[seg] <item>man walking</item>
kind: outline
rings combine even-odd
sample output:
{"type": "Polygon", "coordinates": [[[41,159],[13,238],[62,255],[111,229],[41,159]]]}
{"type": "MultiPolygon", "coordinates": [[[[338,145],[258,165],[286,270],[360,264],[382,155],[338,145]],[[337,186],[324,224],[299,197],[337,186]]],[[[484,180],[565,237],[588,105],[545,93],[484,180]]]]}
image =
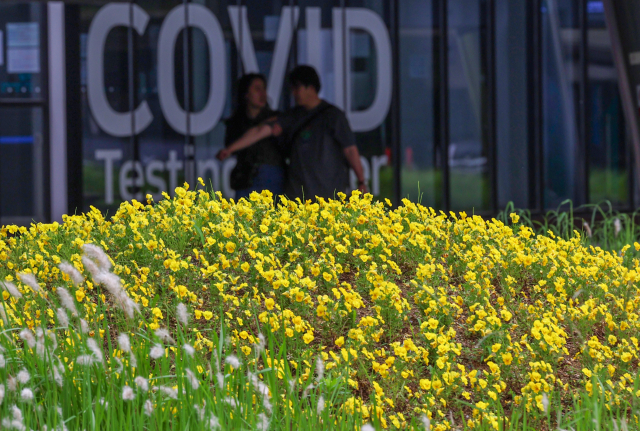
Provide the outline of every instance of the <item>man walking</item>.
{"type": "Polygon", "coordinates": [[[282,150],[289,161],[285,190],[286,196],[291,199],[299,198],[304,199],[319,197],[326,198],[334,198],[338,192],[347,192],[349,185],[349,166],[353,169],[358,179],[358,190],[367,191],[361,162],[354,135],[350,128],[344,112],[318,97],[321,86],[319,76],[311,66],[302,65],[295,68],[289,73],[289,79],[296,106],[280,115],[273,121],[264,123],[249,130],[241,137],[229,146],[218,153],[217,158],[223,161],[233,153],[247,147],[269,136],[279,136],[282,150]]]}

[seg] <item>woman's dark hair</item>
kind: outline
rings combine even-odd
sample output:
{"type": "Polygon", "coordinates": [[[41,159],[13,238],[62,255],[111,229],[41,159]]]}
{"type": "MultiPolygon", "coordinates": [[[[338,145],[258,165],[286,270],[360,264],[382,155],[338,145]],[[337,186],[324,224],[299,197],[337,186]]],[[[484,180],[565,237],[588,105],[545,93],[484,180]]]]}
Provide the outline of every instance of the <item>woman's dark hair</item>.
{"type": "Polygon", "coordinates": [[[237,80],[236,87],[236,102],[235,109],[231,117],[233,118],[246,115],[246,111],[247,103],[246,96],[250,87],[255,79],[261,79],[266,86],[266,79],[264,75],[256,73],[249,73],[242,76],[237,80]]]}
{"type": "Polygon", "coordinates": [[[301,85],[306,87],[311,86],[315,88],[316,92],[319,92],[321,88],[321,85],[319,77],[316,71],[313,67],[306,65],[301,65],[294,68],[290,73],[288,77],[289,81],[292,86],[296,86],[301,85]]]}

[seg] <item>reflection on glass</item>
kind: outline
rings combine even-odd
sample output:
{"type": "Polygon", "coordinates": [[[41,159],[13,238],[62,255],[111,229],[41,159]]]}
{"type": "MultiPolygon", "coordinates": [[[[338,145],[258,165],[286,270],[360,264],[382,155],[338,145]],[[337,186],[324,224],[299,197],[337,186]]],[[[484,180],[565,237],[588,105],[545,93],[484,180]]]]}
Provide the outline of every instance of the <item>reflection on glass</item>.
{"type": "MultiPolygon", "coordinates": [[[[87,46],[88,32],[93,19],[100,8],[95,6],[81,6],[81,22],[80,37],[82,112],[83,148],[83,211],[89,211],[92,205],[101,210],[115,210],[124,198],[121,187],[120,174],[125,160],[131,160],[133,147],[129,138],[114,137],[102,130],[89,106],[87,84],[87,46]]],[[[106,39],[104,51],[104,80],[103,87],[109,106],[117,112],[129,112],[128,58],[127,47],[127,28],[119,26],[111,30],[106,39]]]]}
{"type": "Polygon", "coordinates": [[[449,154],[451,206],[453,210],[485,210],[490,208],[489,168],[487,156],[487,141],[483,132],[486,122],[486,75],[482,58],[486,46],[485,29],[486,16],[483,15],[481,6],[486,3],[475,0],[451,0],[448,5],[449,39],[449,96],[450,132],[449,154]]]}
{"type": "Polygon", "coordinates": [[[496,5],[495,23],[496,27],[496,77],[497,119],[496,136],[497,152],[496,157],[498,209],[503,209],[511,200],[517,208],[526,208],[530,206],[529,197],[529,186],[528,131],[528,91],[527,80],[529,72],[527,68],[527,4],[523,1],[498,1],[496,5]]]}
{"type": "Polygon", "coordinates": [[[581,195],[579,189],[584,182],[580,175],[580,156],[577,152],[578,128],[577,105],[579,98],[578,86],[580,78],[578,3],[572,0],[544,0],[542,9],[543,41],[542,53],[543,69],[543,144],[544,170],[544,207],[553,209],[566,199],[571,199],[576,203],[580,203],[581,195]]]}
{"type": "Polygon", "coordinates": [[[0,224],[29,224],[32,220],[44,221],[43,196],[43,138],[42,109],[27,107],[5,107],[0,109],[0,224]]]}
{"type": "MultiPolygon", "coordinates": [[[[235,165],[235,158],[231,158],[221,162],[215,159],[216,153],[224,147],[225,125],[223,121],[231,115],[232,104],[231,100],[235,96],[234,89],[235,82],[240,73],[240,62],[233,37],[233,32],[231,27],[229,6],[237,6],[237,2],[233,0],[226,1],[212,0],[198,2],[212,12],[219,22],[224,36],[224,52],[220,54],[224,61],[224,70],[221,64],[211,71],[209,46],[203,32],[198,29],[191,29],[191,35],[192,39],[190,56],[191,60],[190,76],[193,108],[194,112],[200,112],[205,106],[212,92],[210,84],[211,73],[225,73],[226,81],[224,86],[225,98],[222,116],[213,129],[203,134],[198,134],[191,138],[195,146],[195,165],[196,177],[201,177],[207,185],[217,191],[221,191],[225,197],[233,197],[236,193],[230,188],[229,177],[231,170],[235,165]]],[[[240,18],[239,12],[236,8],[236,16],[240,18]]]]}
{"type": "Polygon", "coordinates": [[[322,85],[319,96],[330,103],[336,104],[334,59],[333,36],[333,29],[334,23],[333,10],[341,5],[339,0],[299,0],[297,3],[300,9],[299,25],[295,44],[297,48],[295,60],[296,64],[308,64],[315,68],[320,76],[322,85]]]}
{"type": "MultiPolygon", "coordinates": [[[[287,2],[255,2],[246,6],[247,12],[247,21],[251,36],[252,47],[255,54],[255,63],[257,70],[250,64],[243,63],[243,70],[247,72],[258,72],[264,74],[267,78],[267,88],[270,106],[274,109],[285,109],[291,106],[288,87],[286,80],[286,75],[295,59],[294,42],[295,32],[291,29],[296,28],[301,14],[292,13],[291,9],[287,2]],[[290,29],[281,33],[280,46],[277,42],[279,30],[290,29]],[[282,50],[276,54],[276,48],[282,50]]],[[[242,54],[246,62],[254,60],[249,58],[251,45],[246,45],[242,54]]]]}
{"type": "Polygon", "coordinates": [[[628,145],[625,120],[622,110],[616,70],[612,55],[611,41],[606,26],[603,8],[590,7],[588,18],[589,27],[588,36],[589,82],[588,93],[590,121],[589,162],[589,202],[598,203],[607,199],[614,205],[629,205],[629,160],[628,153],[630,149],[628,145]]]}
{"type": "MultiPolygon", "coordinates": [[[[137,136],[139,172],[143,175],[142,188],[137,191],[133,186],[122,190],[130,200],[133,194],[139,199],[150,193],[156,201],[162,198],[162,191],[173,195],[176,187],[184,183],[184,156],[185,136],[177,132],[172,126],[160,104],[159,68],[163,67],[169,70],[173,79],[173,88],[164,89],[167,93],[173,91],[177,100],[178,107],[182,110],[186,109],[185,84],[185,53],[184,46],[186,33],[184,29],[185,13],[181,12],[179,21],[183,28],[178,34],[172,46],[162,47],[167,50],[173,50],[173,64],[160,64],[159,45],[160,34],[168,14],[176,7],[181,6],[181,2],[159,2],[151,0],[136,0],[137,5],[151,15],[144,34],[135,36],[135,56],[136,60],[134,68],[137,103],[144,101],[148,104],[154,119],[146,129],[137,136]]],[[[131,178],[136,174],[133,170],[127,174],[131,178]]],[[[185,122],[186,114],[182,114],[182,119],[175,120],[185,122]]]]}
{"type": "Polygon", "coordinates": [[[399,79],[400,93],[400,130],[402,166],[401,170],[402,196],[421,203],[426,206],[441,207],[442,202],[441,170],[436,168],[434,141],[434,113],[433,52],[434,40],[432,28],[432,0],[413,0],[398,2],[399,12],[399,41],[400,75],[399,79]]]}
{"type": "MultiPolygon", "coordinates": [[[[371,11],[374,15],[370,16],[370,20],[381,20],[387,33],[374,35],[367,31],[351,27],[348,33],[341,38],[344,44],[343,48],[347,53],[346,57],[344,84],[344,102],[339,106],[346,106],[351,113],[367,112],[377,98],[380,80],[386,79],[386,71],[378,70],[378,58],[386,54],[376,51],[383,48],[374,42],[374,37],[383,38],[391,37],[388,33],[388,4],[363,0],[353,0],[347,5],[351,8],[361,8],[371,11]]],[[[368,181],[371,193],[378,198],[393,199],[393,170],[390,163],[391,130],[390,117],[387,112],[379,125],[358,130],[354,125],[353,117],[351,117],[351,125],[354,130],[357,144],[363,163],[364,174],[368,181]]],[[[351,188],[357,188],[355,175],[351,172],[351,188]]],[[[343,28],[349,27],[351,22],[347,21],[343,28]]],[[[387,67],[388,63],[380,66],[387,67]]],[[[334,21],[333,26],[337,25],[334,21]]]]}

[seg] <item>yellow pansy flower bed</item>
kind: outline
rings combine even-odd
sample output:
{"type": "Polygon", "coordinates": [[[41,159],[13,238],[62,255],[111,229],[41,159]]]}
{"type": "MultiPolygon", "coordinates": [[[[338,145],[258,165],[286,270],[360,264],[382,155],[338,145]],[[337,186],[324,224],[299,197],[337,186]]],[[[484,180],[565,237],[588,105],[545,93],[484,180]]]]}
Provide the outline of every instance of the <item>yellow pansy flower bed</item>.
{"type": "MultiPolygon", "coordinates": [[[[244,367],[274,372],[268,395],[274,411],[287,411],[293,398],[316,397],[307,407],[329,425],[335,415],[352,416],[385,429],[403,429],[425,423],[437,431],[455,426],[500,428],[516,408],[545,423],[549,406],[562,411],[581,394],[601,394],[611,406],[623,406],[637,396],[639,306],[637,260],[624,249],[618,255],[582,245],[578,236],[570,240],[535,235],[531,229],[518,224],[515,214],[510,225],[476,216],[439,212],[405,200],[398,209],[357,192],[334,200],[301,203],[284,199],[275,207],[269,191],[238,202],[186,186],[158,203],[125,202],[110,219],[95,209],[83,215],[64,216],[64,223],[39,224],[26,228],[5,225],[0,231],[0,278],[4,283],[1,327],[26,329],[38,337],[38,327],[58,335],[54,352],[69,373],[88,361],[130,389],[141,368],[150,381],[175,367],[184,342],[195,351],[194,375],[200,390],[219,386],[215,377],[222,348],[233,356],[230,374],[244,367]],[[122,332],[131,336],[132,352],[145,350],[134,359],[116,340],[122,332]],[[93,249],[88,244],[105,251],[109,262],[82,258],[93,249]],[[166,370],[146,364],[159,359],[167,358],[166,370]],[[72,281],[73,271],[60,265],[67,261],[83,278],[72,281]],[[111,285],[106,273],[118,280],[123,291],[111,285]],[[23,274],[32,274],[39,286],[32,287],[23,274]],[[88,359],[79,353],[77,344],[86,345],[88,359]]],[[[37,350],[29,346],[28,335],[13,329],[0,343],[5,351],[13,349],[16,363],[37,350]]],[[[22,365],[0,367],[0,378],[13,379],[22,365]]],[[[142,396],[122,388],[122,400],[134,402],[142,396]]],[[[249,373],[249,381],[257,388],[264,377],[249,373]]],[[[156,382],[156,392],[170,394],[171,388],[156,382]]]]}

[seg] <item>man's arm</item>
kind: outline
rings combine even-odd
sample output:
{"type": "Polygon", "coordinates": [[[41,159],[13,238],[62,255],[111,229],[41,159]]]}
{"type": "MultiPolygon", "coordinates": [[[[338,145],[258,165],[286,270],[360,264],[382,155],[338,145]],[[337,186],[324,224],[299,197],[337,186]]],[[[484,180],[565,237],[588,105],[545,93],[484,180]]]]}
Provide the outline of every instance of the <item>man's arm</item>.
{"type": "Polygon", "coordinates": [[[363,168],[361,163],[358,149],[356,145],[351,145],[343,149],[343,152],[350,166],[354,171],[358,180],[358,188],[362,193],[367,193],[368,191],[365,180],[363,168]]]}
{"type": "Polygon", "coordinates": [[[255,126],[250,129],[228,147],[220,151],[216,156],[220,160],[224,160],[230,156],[235,152],[248,147],[265,138],[277,134],[276,127],[266,123],[255,126]]]}

